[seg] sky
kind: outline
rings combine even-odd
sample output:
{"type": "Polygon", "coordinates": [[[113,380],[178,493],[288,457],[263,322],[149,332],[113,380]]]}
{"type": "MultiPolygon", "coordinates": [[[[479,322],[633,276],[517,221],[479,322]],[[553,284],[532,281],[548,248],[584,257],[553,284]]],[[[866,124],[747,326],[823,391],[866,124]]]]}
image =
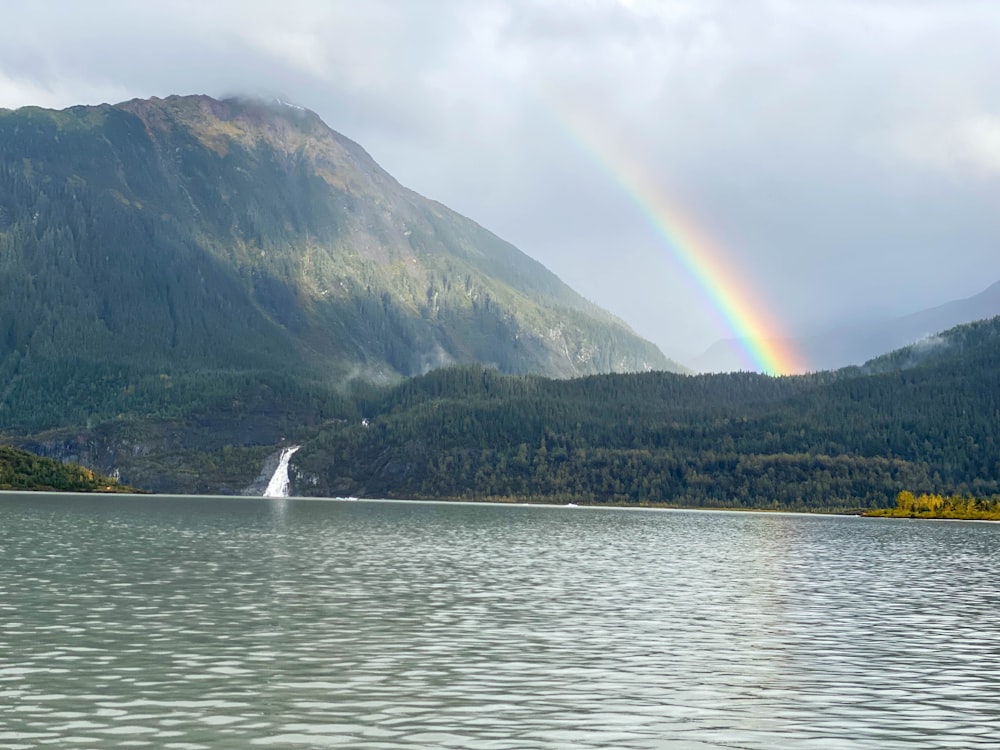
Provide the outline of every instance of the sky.
{"type": "Polygon", "coordinates": [[[0,38],[0,107],[59,107],[176,94],[277,96],[315,111],[334,129],[356,140],[401,183],[460,212],[537,258],[586,297],[612,311],[674,359],[690,358],[720,339],[749,332],[773,336],[810,334],[875,316],[900,315],[973,295],[1000,278],[1000,4],[991,0],[465,0],[101,1],[38,0],[5,6],[0,38]]]}

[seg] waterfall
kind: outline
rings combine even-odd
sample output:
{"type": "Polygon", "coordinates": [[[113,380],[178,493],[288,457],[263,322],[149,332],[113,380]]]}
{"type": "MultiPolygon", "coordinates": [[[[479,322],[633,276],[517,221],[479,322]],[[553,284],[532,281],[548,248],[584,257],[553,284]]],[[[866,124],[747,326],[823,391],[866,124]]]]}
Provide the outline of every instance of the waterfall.
{"type": "Polygon", "coordinates": [[[267,486],[263,494],[264,497],[288,497],[289,487],[288,465],[291,457],[301,446],[296,445],[284,448],[281,453],[278,465],[267,486]]]}

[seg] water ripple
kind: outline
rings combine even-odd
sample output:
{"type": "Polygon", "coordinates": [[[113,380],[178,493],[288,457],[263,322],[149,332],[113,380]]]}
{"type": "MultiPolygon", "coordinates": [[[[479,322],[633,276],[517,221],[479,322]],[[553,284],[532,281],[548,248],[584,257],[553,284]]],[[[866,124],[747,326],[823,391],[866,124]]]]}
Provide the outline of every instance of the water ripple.
{"type": "Polygon", "coordinates": [[[0,748],[75,747],[241,748],[245,747],[514,748],[994,748],[1000,745],[999,526],[757,514],[661,512],[421,504],[142,498],[95,498],[5,495],[0,504],[0,748]]]}

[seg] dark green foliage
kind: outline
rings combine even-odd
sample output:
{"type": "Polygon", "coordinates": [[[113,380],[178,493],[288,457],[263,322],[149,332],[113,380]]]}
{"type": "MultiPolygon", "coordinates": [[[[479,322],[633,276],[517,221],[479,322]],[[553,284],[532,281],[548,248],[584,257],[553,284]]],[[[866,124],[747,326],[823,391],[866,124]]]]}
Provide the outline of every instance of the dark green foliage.
{"type": "Polygon", "coordinates": [[[359,147],[330,130],[313,114],[254,102],[220,102],[204,97],[174,97],[56,111],[28,108],[0,114],[0,428],[23,431],[127,417],[175,416],[188,405],[196,410],[223,399],[243,400],[243,380],[259,377],[291,390],[340,389],[348,378],[360,376],[390,382],[453,362],[487,362],[507,372],[541,372],[557,375],[668,365],[660,353],[613,318],[576,295],[544,268],[472,222],[399,186],[359,147]],[[174,391],[159,387],[164,374],[174,391]]]}
{"type": "Polygon", "coordinates": [[[408,381],[380,396],[369,394],[359,403],[371,424],[337,426],[308,444],[296,461],[302,471],[317,478],[317,491],[351,491],[390,496],[527,498],[570,501],[799,509],[858,509],[888,505],[902,488],[994,494],[1000,489],[1000,318],[955,329],[939,338],[937,355],[920,365],[893,371],[885,363],[911,361],[908,352],[895,353],[878,366],[817,375],[777,378],[745,373],[693,377],[663,373],[599,376],[567,381],[505,376],[483,368],[454,368],[408,381]]]}

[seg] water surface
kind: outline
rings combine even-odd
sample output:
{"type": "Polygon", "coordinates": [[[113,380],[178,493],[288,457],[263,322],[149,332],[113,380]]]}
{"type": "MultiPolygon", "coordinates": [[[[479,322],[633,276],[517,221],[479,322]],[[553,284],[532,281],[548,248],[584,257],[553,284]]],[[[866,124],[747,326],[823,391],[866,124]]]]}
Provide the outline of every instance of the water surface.
{"type": "Polygon", "coordinates": [[[0,504],[0,748],[71,747],[242,748],[249,747],[482,748],[994,748],[1000,746],[1000,525],[741,513],[627,511],[610,509],[289,500],[7,495],[0,504]]]}

